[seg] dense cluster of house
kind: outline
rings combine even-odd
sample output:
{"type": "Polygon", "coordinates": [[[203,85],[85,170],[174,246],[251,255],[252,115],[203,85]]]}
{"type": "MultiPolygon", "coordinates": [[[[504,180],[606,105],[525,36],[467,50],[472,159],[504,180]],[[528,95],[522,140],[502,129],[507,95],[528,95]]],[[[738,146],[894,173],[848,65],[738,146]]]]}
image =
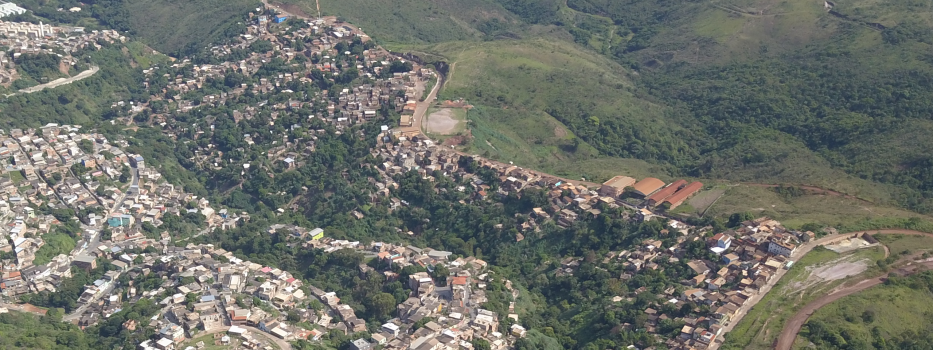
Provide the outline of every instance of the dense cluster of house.
{"type": "MultiPolygon", "coordinates": [[[[503,349],[525,334],[525,329],[517,324],[508,330],[499,330],[499,315],[481,308],[486,301],[486,284],[496,278],[487,270],[485,261],[474,258],[450,259],[450,252],[377,242],[368,245],[325,237],[322,229],[310,229],[289,225],[274,225],[265,234],[286,234],[306,245],[330,252],[342,249],[352,249],[385,262],[386,270],[378,271],[363,263],[359,268],[362,279],[374,272],[383,274],[391,282],[401,277],[390,268],[417,265],[431,270],[442,264],[449,269],[450,276],[438,282],[427,273],[414,273],[405,282],[412,290],[410,297],[397,307],[397,316],[374,330],[334,293],[305,283],[285,271],[239,259],[230,252],[208,245],[172,246],[159,241],[143,240],[100,250],[89,263],[76,265],[86,269],[96,268],[96,260],[109,261],[115,268],[85,287],[79,302],[82,306],[76,322],[82,327],[94,325],[142,299],[158,300],[161,312],[144,325],[129,319],[122,327],[132,331],[142,326],[156,330],[157,336],[140,344],[138,350],[182,348],[182,344],[205,334],[218,333],[214,340],[218,344],[240,343],[248,348],[262,348],[270,339],[319,341],[326,332],[336,331],[344,333],[371,332],[371,337],[356,339],[351,345],[356,349],[370,349],[379,345],[384,349],[471,349],[473,338],[485,338],[494,349],[503,349]],[[288,309],[296,312],[303,326],[285,320],[288,309]],[[155,253],[129,253],[146,247],[155,248],[155,253]],[[311,299],[318,299],[323,307],[318,309],[309,306],[311,299]],[[268,337],[252,336],[259,332],[268,333],[268,337]],[[156,280],[155,285],[139,281],[156,280]]],[[[500,279],[516,298],[519,290],[512,289],[510,281],[500,279]]],[[[506,316],[518,321],[517,314],[512,313],[506,316]]]]}
{"type": "MultiPolygon", "coordinates": [[[[624,207],[635,210],[637,219],[648,220],[657,215],[648,209],[666,202],[669,208],[674,208],[703,188],[699,181],[688,184],[683,179],[666,186],[660,179],[647,178],[640,181],[624,176],[618,176],[606,182],[597,189],[585,184],[568,182],[559,178],[510,164],[501,163],[462,153],[436,144],[431,140],[422,136],[408,137],[395,135],[385,128],[380,136],[381,146],[373,151],[373,156],[382,161],[379,168],[383,175],[375,184],[377,190],[372,195],[374,203],[381,197],[391,197],[391,189],[399,187],[391,177],[396,174],[415,171],[424,176],[432,176],[436,170],[447,176],[469,178],[474,200],[501,198],[528,189],[542,189],[547,191],[549,206],[534,208],[529,215],[532,220],[525,221],[517,228],[520,233],[515,239],[522,240],[526,233],[539,231],[539,226],[543,221],[554,220],[558,226],[569,227],[580,217],[586,215],[601,216],[603,209],[624,207]],[[480,177],[461,168],[460,163],[463,157],[469,158],[479,166],[494,170],[497,177],[497,186],[484,182],[480,177]],[[639,200],[634,204],[624,194],[633,196],[639,200]]],[[[406,203],[396,198],[390,198],[391,210],[406,203]]],[[[457,188],[461,192],[467,188],[457,188]]]]}
{"type": "MultiPolygon", "coordinates": [[[[790,258],[802,242],[807,242],[814,237],[814,233],[788,230],[775,221],[765,218],[744,222],[740,227],[705,238],[706,229],[699,229],[670,218],[668,225],[660,234],[676,237],[677,245],[665,248],[661,240],[645,240],[635,249],[610,253],[602,263],[622,265],[626,271],[621,278],[628,279],[641,271],[661,269],[660,261],[683,263],[695,273],[693,278],[685,279],[680,286],[670,286],[662,299],[675,304],[678,308],[689,302],[708,306],[711,311],[706,317],[676,319],[671,321],[684,322],[683,333],[675,339],[665,340],[671,349],[705,349],[721,335],[723,325],[734,317],[749,299],[774,280],[779,271],[791,265],[790,258]],[[705,239],[709,250],[719,259],[680,261],[684,256],[683,244],[705,239]]],[[[386,131],[380,138],[384,147],[374,150],[372,154],[383,162],[378,166],[384,175],[375,185],[378,191],[372,194],[375,202],[380,197],[391,197],[391,190],[399,186],[391,179],[394,174],[415,171],[426,177],[433,176],[437,170],[446,176],[470,179],[474,200],[483,200],[494,194],[498,198],[530,188],[547,190],[550,206],[532,209],[528,220],[519,225],[517,240],[522,240],[525,233],[537,231],[542,222],[552,220],[567,228],[583,215],[598,216],[607,208],[625,207],[624,215],[632,213],[631,220],[648,220],[661,215],[650,211],[653,207],[675,208],[702,189],[702,183],[678,180],[670,184],[655,178],[636,179],[624,176],[614,177],[595,189],[581,184],[575,184],[509,164],[504,164],[475,157],[471,158],[480,166],[493,170],[498,177],[498,186],[491,186],[461,167],[461,157],[472,157],[438,145],[423,137],[396,137],[386,131]]],[[[660,306],[647,309],[648,319],[644,331],[657,334],[658,322],[671,318],[655,310],[660,306]]],[[[583,258],[567,257],[561,261],[561,267],[555,272],[559,275],[572,274],[583,258]]],[[[393,207],[408,204],[396,199],[390,198],[393,207]]],[[[614,301],[621,301],[626,297],[618,296],[614,301]]]]}
{"type": "MultiPolygon", "coordinates": [[[[333,93],[322,91],[310,96],[299,96],[272,106],[275,110],[294,110],[319,105],[326,106],[324,111],[308,118],[320,118],[341,126],[360,123],[374,119],[382,106],[393,102],[399,112],[403,112],[408,101],[420,98],[415,84],[434,76],[432,71],[417,67],[409,72],[397,72],[384,79],[382,73],[398,58],[378,47],[362,51],[362,55],[354,56],[346,52],[336,52],[337,43],[347,43],[358,37],[365,41],[370,39],[357,29],[329,18],[301,22],[297,28],[270,20],[266,15],[252,15],[250,25],[237,42],[211,48],[213,54],[222,59],[239,50],[246,50],[256,41],[263,40],[271,43],[273,49],[264,53],[250,52],[246,58],[214,64],[197,65],[186,59],[173,64],[172,68],[184,68],[188,73],[172,76],[162,73],[170,82],[161,95],[153,96],[153,100],[160,100],[164,94],[172,94],[167,101],[175,104],[177,111],[185,111],[202,106],[224,105],[230,96],[244,93],[248,88],[253,94],[292,93],[287,87],[293,82],[314,83],[314,79],[331,79],[350,69],[356,69],[360,75],[373,80],[373,84],[365,84],[333,93]],[[199,101],[186,100],[183,95],[188,92],[201,89],[208,79],[224,80],[227,74],[238,73],[248,77],[257,74],[263,66],[275,59],[280,59],[290,66],[289,72],[260,77],[255,84],[242,83],[230,92],[204,95],[199,101]],[[291,42],[308,43],[301,49],[292,48],[291,42]],[[312,77],[311,71],[323,72],[323,77],[312,77]]],[[[258,112],[254,107],[235,112],[234,119],[250,118],[258,112]]],[[[157,66],[143,71],[150,76],[163,72],[157,66]]],[[[157,115],[155,121],[165,123],[167,116],[157,115]]],[[[148,87],[149,79],[143,84],[148,87]]]]}
{"type": "MultiPolygon", "coordinates": [[[[212,48],[212,52],[221,60],[227,59],[232,52],[242,52],[259,40],[269,41],[273,49],[263,53],[251,52],[244,58],[213,64],[193,64],[188,58],[173,63],[170,70],[154,67],[143,71],[148,76],[144,84],[147,88],[154,79],[166,79],[170,82],[159,94],[153,95],[149,104],[117,103],[114,107],[131,107],[131,114],[140,112],[156,101],[167,101],[170,111],[153,114],[152,121],[166,127],[165,132],[171,136],[188,130],[176,130],[170,126],[172,114],[206,106],[224,106],[231,97],[249,92],[261,96],[288,96],[288,100],[272,103],[267,100],[254,105],[240,106],[231,112],[234,121],[249,120],[261,113],[271,113],[273,126],[280,114],[298,111],[312,111],[306,118],[321,120],[336,126],[339,132],[351,125],[370,121],[381,115],[379,110],[391,104],[398,113],[411,113],[413,109],[411,101],[419,99],[424,82],[434,76],[434,71],[414,65],[411,71],[387,75],[382,72],[399,59],[378,46],[362,51],[358,56],[336,51],[339,43],[345,44],[359,38],[368,42],[368,37],[357,29],[328,17],[311,21],[303,21],[297,26],[273,20],[264,15],[253,15],[246,33],[236,42],[212,48]],[[289,72],[263,75],[250,84],[243,83],[226,92],[197,95],[200,100],[189,99],[189,92],[201,90],[209,80],[224,81],[227,75],[236,74],[251,77],[261,72],[264,65],[273,60],[280,60],[289,66],[289,72]],[[332,79],[352,68],[357,70],[360,76],[367,77],[367,83],[335,91],[322,91],[311,93],[292,91],[289,87],[296,83],[313,84],[316,79],[332,79]],[[303,49],[292,48],[292,42],[303,42],[303,49]],[[324,72],[323,76],[316,76],[311,72],[324,72]]],[[[266,151],[267,158],[287,169],[299,167],[307,156],[314,152],[316,135],[325,130],[308,130],[309,137],[296,139],[281,134],[266,151]]],[[[194,160],[202,167],[220,169],[227,165],[222,152],[210,145],[195,150],[194,160]]],[[[215,129],[209,120],[202,125],[192,125],[198,135],[215,129]]],[[[247,146],[253,146],[258,135],[243,134],[242,139],[247,146]]],[[[285,126],[290,131],[304,127],[300,124],[285,126]]],[[[248,171],[249,164],[243,164],[243,172],[248,171]]]]}
{"type": "Polygon", "coordinates": [[[114,30],[96,30],[86,33],[82,27],[55,27],[50,24],[0,21],[0,45],[10,49],[6,52],[0,53],[0,84],[10,83],[18,77],[13,60],[24,54],[46,54],[59,56],[64,64],[69,67],[76,63],[77,59],[69,55],[74,52],[92,47],[99,49],[103,46],[98,42],[125,42],[126,38],[114,30]]]}
{"type": "Polygon", "coordinates": [[[100,208],[102,203],[71,173],[70,166],[88,161],[92,158],[78,146],[82,140],[93,139],[95,135],[79,134],[79,127],[49,125],[37,130],[12,129],[9,133],[0,132],[0,164],[4,165],[3,175],[0,179],[0,211],[4,225],[0,233],[0,251],[15,253],[15,257],[10,266],[5,266],[6,270],[30,267],[35,253],[44,243],[42,235],[48,233],[59,221],[52,216],[37,213],[35,207],[45,204],[52,208],[71,207],[78,210],[100,208]]]}
{"type": "MultiPolygon", "coordinates": [[[[518,324],[518,316],[514,311],[514,303],[510,304],[509,315],[500,315],[481,307],[487,300],[486,292],[487,284],[498,278],[512,294],[512,298],[518,298],[519,290],[512,288],[510,281],[495,276],[487,270],[487,262],[473,257],[451,259],[452,252],[377,242],[367,245],[326,237],[322,239],[309,241],[308,245],[328,251],[343,249],[355,249],[384,263],[385,271],[375,271],[384,275],[388,281],[398,280],[400,276],[391,267],[400,268],[412,265],[424,267],[430,272],[441,264],[449,270],[449,276],[440,281],[427,272],[412,273],[405,282],[412,291],[409,298],[397,306],[397,317],[384,324],[367,339],[358,339],[352,343],[354,349],[367,350],[379,345],[384,349],[405,349],[428,350],[451,349],[472,349],[472,340],[476,338],[485,339],[493,349],[506,349],[517,339],[525,335],[526,330],[518,324]],[[500,316],[508,317],[516,322],[509,330],[499,330],[500,316]],[[422,328],[413,329],[418,322],[424,324],[422,328]]],[[[365,274],[375,270],[367,265],[360,265],[360,273],[365,274]]],[[[322,292],[312,288],[311,293],[318,296],[322,292]]],[[[328,303],[334,299],[321,299],[328,303]]],[[[332,306],[336,310],[340,311],[338,306],[332,306]]]]}
{"type": "MultiPolygon", "coordinates": [[[[814,233],[789,230],[776,221],[766,218],[743,222],[739,228],[718,233],[705,239],[706,246],[719,260],[694,259],[685,261],[683,244],[704,238],[703,232],[691,232],[681,223],[671,223],[670,230],[665,230],[662,234],[675,233],[677,244],[665,248],[660,240],[645,240],[635,249],[609,253],[603,263],[621,263],[626,272],[620,277],[627,280],[642,270],[656,270],[661,268],[659,262],[684,263],[695,276],[681,281],[681,286],[671,286],[660,298],[664,302],[673,304],[678,309],[689,303],[708,306],[710,313],[703,317],[688,317],[674,318],[658,311],[661,305],[656,305],[646,309],[647,319],[644,330],[650,333],[657,333],[661,321],[683,322],[682,332],[677,338],[665,340],[669,349],[706,349],[722,335],[722,328],[741,312],[742,308],[750,307],[749,300],[775,281],[783,269],[789,268],[793,263],[790,259],[798,245],[814,238],[814,233]]],[[[563,263],[569,273],[574,268],[571,260],[563,263]]],[[[619,296],[613,301],[620,301],[626,298],[619,296]]],[[[635,325],[622,325],[632,329],[635,325]]],[[[635,291],[629,298],[640,292],[635,291]]]]}
{"type": "MultiPolygon", "coordinates": [[[[113,143],[101,134],[81,132],[81,126],[49,124],[37,129],[0,131],[0,164],[3,168],[0,184],[0,252],[12,253],[11,259],[3,259],[4,280],[0,286],[0,293],[9,296],[54,289],[62,279],[70,276],[69,265],[90,264],[98,254],[121,244],[142,240],[144,236],[140,227],[144,222],[159,227],[164,214],[181,215],[191,213],[202,214],[210,227],[229,228],[248,215],[228,215],[225,209],[216,214],[207,200],[192,195],[165,181],[156,169],[146,167],[143,157],[125,152],[120,148],[128,145],[125,140],[117,140],[113,143]],[[82,230],[75,248],[70,254],[61,254],[42,266],[33,266],[36,252],[45,244],[43,237],[61,223],[52,215],[38,212],[36,208],[44,206],[54,209],[71,209],[81,214],[79,224],[82,230]],[[100,244],[100,231],[105,228],[112,233],[105,245],[100,244]]],[[[162,238],[169,238],[166,231],[162,238]]]]}

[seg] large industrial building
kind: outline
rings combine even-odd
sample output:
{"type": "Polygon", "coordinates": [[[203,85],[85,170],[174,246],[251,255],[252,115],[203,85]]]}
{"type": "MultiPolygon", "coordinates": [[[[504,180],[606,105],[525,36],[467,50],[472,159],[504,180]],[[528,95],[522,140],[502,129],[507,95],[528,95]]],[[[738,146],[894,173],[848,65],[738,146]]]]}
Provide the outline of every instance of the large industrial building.
{"type": "Polygon", "coordinates": [[[648,177],[641,180],[633,185],[633,192],[643,197],[647,196],[655,192],[665,186],[665,182],[659,179],[655,178],[648,177]]]}
{"type": "Polygon", "coordinates": [[[625,187],[632,186],[636,181],[635,179],[630,177],[624,176],[616,176],[609,180],[603,183],[603,184],[599,190],[599,194],[603,196],[613,197],[617,197],[621,195],[624,191],[625,187]]]}

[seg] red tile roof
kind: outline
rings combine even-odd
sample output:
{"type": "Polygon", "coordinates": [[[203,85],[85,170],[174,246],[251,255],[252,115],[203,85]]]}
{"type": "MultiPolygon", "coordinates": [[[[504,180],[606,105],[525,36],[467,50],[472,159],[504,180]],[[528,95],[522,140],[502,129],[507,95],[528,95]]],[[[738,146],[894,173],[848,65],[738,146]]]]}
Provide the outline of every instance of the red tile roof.
{"type": "Polygon", "coordinates": [[[687,184],[687,182],[681,179],[676,181],[667,187],[664,188],[650,196],[648,198],[649,201],[653,201],[655,203],[659,203],[665,199],[673,194],[683,186],[687,184]]]}
{"type": "Polygon", "coordinates": [[[677,206],[684,200],[697,192],[703,188],[703,184],[699,182],[693,182],[686,186],[682,189],[678,191],[673,195],[667,198],[664,202],[670,203],[673,206],[677,206]]]}

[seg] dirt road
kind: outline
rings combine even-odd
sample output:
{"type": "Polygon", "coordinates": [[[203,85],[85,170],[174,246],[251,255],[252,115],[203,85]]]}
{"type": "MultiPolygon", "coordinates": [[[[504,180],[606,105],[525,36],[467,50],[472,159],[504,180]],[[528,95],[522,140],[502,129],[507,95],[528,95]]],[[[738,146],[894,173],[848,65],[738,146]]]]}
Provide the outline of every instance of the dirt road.
{"type": "MultiPolygon", "coordinates": [[[[802,327],[812,314],[821,308],[843,297],[857,293],[882,283],[890,274],[884,274],[884,275],[860,281],[856,284],[836,291],[818,298],[805,306],[789,319],[785,325],[775,344],[775,349],[780,350],[790,350],[798,334],[802,327]]],[[[913,230],[891,229],[884,229],[882,230],[872,230],[833,235],[825,237],[815,242],[826,242],[838,237],[863,233],[888,234],[922,235],[924,236],[933,237],[933,234],[913,230]]],[[[897,272],[902,275],[906,275],[918,272],[923,270],[919,266],[930,268],[933,263],[928,262],[918,265],[913,265],[906,269],[899,269],[897,272]]],[[[909,261],[917,257],[918,253],[900,260],[899,263],[909,261]]],[[[885,249],[888,252],[887,246],[885,249]]]]}
{"type": "Polygon", "coordinates": [[[93,75],[99,71],[99,67],[94,66],[89,69],[81,72],[73,77],[67,78],[60,78],[48,83],[39,85],[32,87],[19,90],[20,93],[30,93],[37,92],[43,90],[47,88],[54,88],[63,85],[67,84],[84,79],[93,75]]]}
{"type": "Polygon", "coordinates": [[[740,183],[743,185],[754,187],[760,187],[773,188],[782,186],[789,187],[796,187],[809,192],[813,193],[826,195],[840,197],[861,201],[867,203],[872,203],[872,202],[855,196],[846,194],[836,191],[830,190],[815,186],[805,185],[783,184],[775,184],[753,183],[740,183]]]}
{"type": "Polygon", "coordinates": [[[439,90],[444,83],[445,77],[438,72],[437,75],[437,81],[428,95],[424,100],[417,103],[415,111],[413,115],[413,122],[411,127],[399,127],[398,129],[402,135],[415,135],[422,134],[424,119],[426,112],[436,99],[436,96],[439,90]]]}

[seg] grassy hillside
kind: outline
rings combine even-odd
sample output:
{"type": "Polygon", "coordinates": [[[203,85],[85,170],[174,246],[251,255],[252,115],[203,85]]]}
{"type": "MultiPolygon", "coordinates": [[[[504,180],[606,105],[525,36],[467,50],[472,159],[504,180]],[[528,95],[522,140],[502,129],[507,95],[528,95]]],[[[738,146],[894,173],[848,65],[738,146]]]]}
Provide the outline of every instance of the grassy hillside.
{"type": "MultiPolygon", "coordinates": [[[[688,145],[676,136],[690,133],[668,119],[669,109],[641,99],[632,92],[633,86],[624,69],[604,57],[582,50],[570,43],[537,39],[483,42],[459,42],[419,47],[415,51],[424,56],[450,62],[449,77],[440,94],[441,99],[463,98],[477,106],[468,114],[474,139],[466,150],[546,170],[560,168],[556,165],[611,156],[621,158],[638,158],[672,163],[685,162],[694,155],[688,145]]],[[[581,169],[577,173],[584,177],[589,169],[581,169]]]]}
{"type": "MultiPolygon", "coordinates": [[[[673,174],[751,182],[810,184],[828,187],[884,203],[894,203],[923,212],[933,211],[933,179],[920,170],[933,165],[933,158],[925,155],[930,125],[933,72],[929,63],[931,11],[921,2],[883,4],[869,0],[840,1],[831,13],[820,1],[723,0],[707,2],[572,0],[563,3],[546,0],[486,0],[422,2],[403,0],[368,3],[323,0],[322,12],[341,15],[361,26],[379,40],[392,42],[393,49],[422,51],[453,64],[451,80],[441,95],[448,98],[464,97],[481,108],[471,114],[477,151],[505,160],[525,158],[524,163],[546,168],[546,161],[600,157],[635,158],[662,165],[673,174]],[[495,33],[480,29],[488,19],[499,24],[495,33]],[[412,47],[411,43],[440,43],[412,47]]],[[[312,0],[286,0],[310,10],[312,0]]]]}
{"type": "MultiPolygon", "coordinates": [[[[427,58],[451,63],[450,79],[441,98],[465,98],[478,107],[468,115],[474,140],[466,149],[500,159],[574,176],[601,178],[613,173],[613,168],[576,166],[585,162],[632,164],[666,175],[754,182],[808,184],[834,189],[882,203],[893,203],[922,212],[933,211],[933,176],[926,171],[933,163],[927,151],[933,140],[927,136],[933,127],[933,76],[930,35],[933,16],[926,2],[881,3],[871,0],[839,1],[831,12],[818,1],[721,0],[705,2],[574,0],[442,0],[429,2],[390,0],[380,2],[321,0],[322,13],[347,18],[393,50],[418,52],[427,58]]],[[[164,52],[182,52],[234,34],[243,15],[258,3],[253,0],[175,2],[167,0],[98,0],[90,11],[100,22],[136,33],[143,41],[164,52]]],[[[283,0],[288,7],[315,14],[312,0],[283,0]]]]}
{"type": "Polygon", "coordinates": [[[933,308],[929,302],[933,295],[930,290],[931,272],[925,272],[920,275],[896,279],[884,284],[838,300],[815,312],[803,327],[794,344],[794,348],[804,349],[811,345],[821,349],[873,348],[884,349],[928,348],[931,344],[928,321],[933,308]]]}
{"type": "Polygon", "coordinates": [[[130,26],[142,41],[162,52],[170,53],[183,49],[189,45],[204,45],[237,34],[247,13],[262,4],[257,0],[208,0],[186,1],[160,0],[124,0],[123,4],[129,16],[130,26]]]}
{"type": "MultiPolygon", "coordinates": [[[[352,0],[320,0],[322,14],[342,17],[351,22],[359,25],[371,36],[383,42],[428,43],[489,38],[508,34],[524,24],[513,15],[493,1],[487,0],[448,0],[428,1],[406,0],[380,1],[352,0]]],[[[312,0],[283,0],[282,3],[296,7],[309,14],[316,14],[316,3],[312,0]]]]}

